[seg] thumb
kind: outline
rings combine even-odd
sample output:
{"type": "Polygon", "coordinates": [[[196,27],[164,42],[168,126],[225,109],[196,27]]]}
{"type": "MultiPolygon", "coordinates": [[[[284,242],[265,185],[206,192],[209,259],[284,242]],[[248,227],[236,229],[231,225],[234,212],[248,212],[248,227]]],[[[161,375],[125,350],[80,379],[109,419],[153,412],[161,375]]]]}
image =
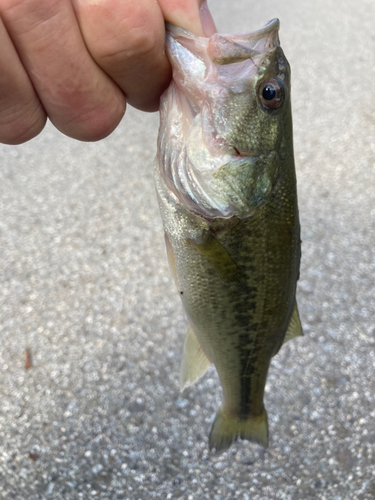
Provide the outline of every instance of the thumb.
{"type": "Polygon", "coordinates": [[[183,28],[198,36],[204,36],[209,37],[218,32],[208,7],[206,0],[158,0],[159,5],[163,13],[165,21],[183,28]]]}

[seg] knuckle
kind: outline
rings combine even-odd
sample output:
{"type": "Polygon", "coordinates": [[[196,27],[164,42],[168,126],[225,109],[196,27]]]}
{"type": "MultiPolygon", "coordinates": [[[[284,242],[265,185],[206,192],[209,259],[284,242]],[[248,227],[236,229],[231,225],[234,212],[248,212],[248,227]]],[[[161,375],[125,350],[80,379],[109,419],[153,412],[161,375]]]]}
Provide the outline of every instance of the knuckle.
{"type": "Polygon", "coordinates": [[[100,105],[96,107],[80,113],[73,118],[69,123],[61,124],[53,123],[61,132],[75,139],[88,142],[94,142],[103,139],[112,133],[121,120],[125,112],[125,99],[123,103],[115,107],[111,108],[100,105]]]}
{"type": "Polygon", "coordinates": [[[147,30],[142,27],[138,28],[134,26],[128,33],[127,42],[127,46],[124,53],[127,59],[138,58],[146,58],[154,54],[155,50],[159,48],[160,43],[159,37],[157,32],[152,29],[147,30]]]}
{"type": "Polygon", "coordinates": [[[19,34],[26,34],[33,31],[52,19],[59,15],[59,0],[2,0],[1,5],[1,12],[5,21],[11,29],[11,31],[15,30],[19,34]]]}
{"type": "Polygon", "coordinates": [[[132,64],[136,62],[142,63],[146,59],[155,57],[155,53],[163,47],[164,43],[164,38],[160,31],[155,24],[146,17],[143,18],[131,24],[126,23],[125,28],[118,33],[114,33],[97,40],[93,49],[95,53],[95,57],[99,63],[109,64],[128,63],[132,64]]]}
{"type": "Polygon", "coordinates": [[[11,145],[21,144],[30,140],[37,136],[44,128],[46,121],[46,117],[44,111],[39,106],[32,109],[16,109],[0,114],[0,142],[11,145]]]}

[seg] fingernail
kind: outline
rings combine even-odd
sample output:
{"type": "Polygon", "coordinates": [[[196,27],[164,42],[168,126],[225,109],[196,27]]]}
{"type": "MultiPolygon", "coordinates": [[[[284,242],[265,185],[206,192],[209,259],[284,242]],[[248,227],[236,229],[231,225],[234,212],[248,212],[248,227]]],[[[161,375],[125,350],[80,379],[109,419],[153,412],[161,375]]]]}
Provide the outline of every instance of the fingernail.
{"type": "Polygon", "coordinates": [[[210,37],[217,32],[216,26],[208,7],[207,1],[204,1],[200,8],[200,15],[203,29],[206,37],[210,37]]]}

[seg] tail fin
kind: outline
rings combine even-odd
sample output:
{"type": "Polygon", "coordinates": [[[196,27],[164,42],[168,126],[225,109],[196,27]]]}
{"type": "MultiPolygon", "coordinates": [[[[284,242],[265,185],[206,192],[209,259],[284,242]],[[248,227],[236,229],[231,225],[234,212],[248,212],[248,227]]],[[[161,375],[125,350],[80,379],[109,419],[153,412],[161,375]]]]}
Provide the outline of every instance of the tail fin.
{"type": "Polygon", "coordinates": [[[266,410],[259,416],[246,419],[241,419],[237,416],[227,413],[221,407],[216,416],[212,426],[209,438],[209,446],[210,450],[215,448],[217,453],[225,452],[238,437],[257,443],[265,447],[268,447],[268,427],[266,410]]]}

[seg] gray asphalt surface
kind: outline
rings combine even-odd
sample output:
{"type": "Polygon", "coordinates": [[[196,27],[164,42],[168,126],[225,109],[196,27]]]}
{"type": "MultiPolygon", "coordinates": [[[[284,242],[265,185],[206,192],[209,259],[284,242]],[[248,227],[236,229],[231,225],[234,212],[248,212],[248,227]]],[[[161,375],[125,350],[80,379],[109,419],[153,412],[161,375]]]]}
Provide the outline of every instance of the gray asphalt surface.
{"type": "Polygon", "coordinates": [[[155,152],[158,117],[130,110],[119,128],[109,138],[96,144],[84,144],[65,138],[49,125],[40,137],[20,147],[0,146],[0,307],[0,499],[158,499],[321,500],[371,499],[375,498],[375,290],[374,286],[375,198],[375,3],[371,0],[262,1],[258,2],[211,0],[211,9],[221,32],[236,32],[259,28],[273,16],[281,19],[281,43],[292,67],[295,146],[304,255],[297,297],[306,337],[289,342],[273,360],[266,389],[271,444],[267,450],[243,441],[219,457],[208,453],[207,436],[222,395],[214,368],[195,386],[181,394],[178,387],[180,356],[187,324],[168,270],[162,230],[152,179],[152,163],[155,152]],[[25,348],[31,351],[32,367],[25,369],[25,348]]]}

